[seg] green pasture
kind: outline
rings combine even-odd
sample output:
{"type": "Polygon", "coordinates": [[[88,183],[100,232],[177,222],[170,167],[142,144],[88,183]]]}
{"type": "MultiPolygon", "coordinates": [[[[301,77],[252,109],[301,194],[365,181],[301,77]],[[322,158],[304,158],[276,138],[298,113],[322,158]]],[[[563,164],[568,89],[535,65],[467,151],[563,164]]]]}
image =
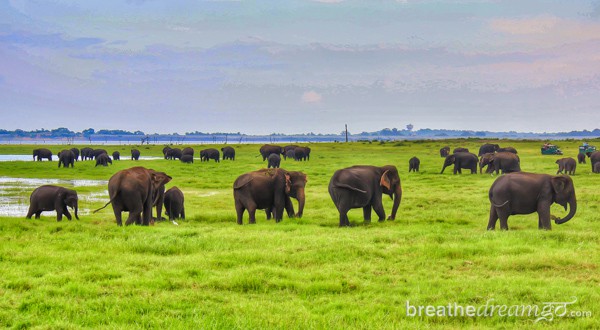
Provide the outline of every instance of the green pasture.
{"type": "MultiPolygon", "coordinates": [[[[110,206],[94,215],[88,212],[105,204],[106,185],[75,188],[80,193],[80,220],[56,222],[56,212],[44,212],[40,220],[0,216],[0,328],[69,329],[73,328],[254,329],[318,329],[509,328],[596,329],[600,327],[600,237],[600,175],[591,173],[591,164],[579,165],[573,179],[579,204],[576,216],[568,223],[554,226],[552,231],[538,231],[537,214],[509,217],[509,231],[486,231],[489,211],[488,190],[496,177],[488,175],[453,175],[451,166],[440,176],[443,160],[438,154],[441,146],[468,147],[474,154],[486,140],[469,139],[437,141],[308,144],[312,149],[310,162],[282,161],[282,169],[303,171],[308,177],[306,206],[303,219],[285,219],[280,223],[266,220],[263,212],[257,212],[257,225],[237,224],[231,187],[237,175],[267,166],[258,153],[259,145],[235,145],[236,161],[199,162],[199,149],[224,145],[191,145],[197,151],[194,165],[161,159],[137,161],[127,160],[131,146],[92,146],[120,152],[122,160],[108,167],[94,167],[94,161],[77,162],[74,168],[57,168],[57,162],[0,162],[0,177],[108,180],[116,171],[138,165],[165,172],[174,178],[166,187],[177,186],[184,192],[187,219],[178,221],[178,226],[164,220],[151,227],[117,227],[110,206]],[[402,180],[403,196],[396,220],[363,224],[361,209],[349,212],[352,228],[338,228],[338,214],[326,190],[329,180],[336,169],[357,165],[397,165],[402,180]],[[536,305],[547,310],[550,302],[567,302],[567,316],[562,317],[547,313],[538,317],[490,316],[408,316],[407,303],[413,306],[436,306],[536,305]],[[421,172],[408,174],[408,160],[415,155],[421,159],[421,172]],[[93,193],[98,199],[81,199],[93,193]]],[[[556,174],[556,158],[576,156],[580,141],[557,141],[565,156],[541,156],[540,141],[491,140],[518,149],[523,171],[556,174]]],[[[1,145],[0,154],[30,154],[36,145],[1,145]]],[[[137,146],[143,156],[161,156],[162,146],[137,146]]],[[[26,200],[31,191],[9,190],[0,195],[20,194],[26,200]]],[[[568,212],[555,204],[551,212],[561,218],[568,212]]],[[[68,146],[46,146],[55,154],[68,146]]],[[[393,201],[386,197],[384,206],[388,215],[393,201]]],[[[600,141],[589,142],[600,147],[600,141]]]]}

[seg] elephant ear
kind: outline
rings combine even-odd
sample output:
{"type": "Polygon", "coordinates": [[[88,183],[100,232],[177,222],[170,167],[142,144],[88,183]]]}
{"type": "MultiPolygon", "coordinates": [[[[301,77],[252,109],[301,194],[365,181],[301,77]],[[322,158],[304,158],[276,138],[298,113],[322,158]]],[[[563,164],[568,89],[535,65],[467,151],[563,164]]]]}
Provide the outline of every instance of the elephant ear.
{"type": "Polygon", "coordinates": [[[251,182],[254,178],[253,176],[248,174],[245,174],[239,177],[238,178],[234,183],[234,189],[239,189],[245,186],[251,182]]]}
{"type": "Polygon", "coordinates": [[[391,190],[391,181],[388,174],[390,170],[386,170],[382,175],[380,179],[380,185],[384,187],[389,190],[391,190]]]}
{"type": "Polygon", "coordinates": [[[563,194],[564,190],[568,183],[568,178],[567,178],[563,176],[554,176],[556,177],[552,177],[551,182],[555,194],[563,194]]]}
{"type": "Polygon", "coordinates": [[[288,194],[291,190],[291,185],[290,175],[287,173],[285,173],[285,193],[288,194]]]}
{"type": "Polygon", "coordinates": [[[162,172],[151,171],[151,176],[152,182],[156,185],[154,186],[159,186],[167,183],[171,181],[172,179],[172,177],[168,176],[166,173],[162,172]]]}

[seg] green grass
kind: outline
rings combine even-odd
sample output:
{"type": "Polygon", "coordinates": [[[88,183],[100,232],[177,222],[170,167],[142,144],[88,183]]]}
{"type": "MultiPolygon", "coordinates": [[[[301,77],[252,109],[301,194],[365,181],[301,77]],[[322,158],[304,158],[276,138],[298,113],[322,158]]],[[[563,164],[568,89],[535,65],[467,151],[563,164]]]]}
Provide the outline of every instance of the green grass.
{"type": "MultiPolygon", "coordinates": [[[[598,218],[600,175],[592,174],[590,164],[579,165],[573,178],[579,203],[576,218],[547,232],[537,230],[537,215],[509,217],[509,231],[486,232],[489,209],[487,192],[495,177],[487,175],[453,175],[450,167],[440,176],[443,160],[437,151],[444,145],[463,146],[476,153],[483,140],[465,140],[386,143],[310,144],[312,150],[310,162],[281,161],[284,169],[302,171],[308,175],[306,208],[302,219],[286,219],[279,224],[266,220],[263,212],[257,212],[257,225],[237,226],[231,186],[238,175],[264,166],[256,145],[236,145],[236,161],[181,163],[177,161],[119,161],[106,168],[94,167],[94,161],[77,162],[74,169],[57,168],[57,162],[0,162],[0,176],[16,177],[107,180],[118,170],[140,165],[166,172],[174,178],[166,187],[176,185],[185,193],[187,219],[176,226],[164,221],[153,227],[117,227],[110,206],[97,214],[81,216],[81,220],[56,222],[56,213],[46,211],[38,221],[12,217],[0,217],[0,327],[17,328],[251,328],[370,328],[598,328],[600,308],[599,236],[600,224],[598,218]],[[396,221],[362,223],[362,209],[349,212],[352,228],[338,228],[338,215],[326,189],[334,170],[356,164],[396,165],[400,172],[404,194],[396,221]],[[494,304],[543,306],[543,302],[566,302],[578,299],[568,310],[593,312],[590,318],[562,318],[534,323],[534,317],[407,317],[406,300],[413,305],[485,305],[489,300],[494,304]],[[421,172],[408,174],[408,160],[415,155],[421,159],[421,172]]],[[[557,156],[540,156],[540,141],[498,141],[500,145],[517,147],[524,171],[555,174],[557,156]]],[[[0,146],[0,154],[30,154],[33,146],[0,146]]],[[[566,156],[576,157],[579,141],[558,141],[566,156]]],[[[160,156],[162,146],[142,146],[142,156],[160,156]]],[[[106,191],[106,186],[76,188],[81,195],[106,191]]],[[[119,150],[124,160],[129,155],[130,146],[101,146],[109,151],[119,150]]],[[[107,201],[81,202],[81,208],[96,209],[107,201]]],[[[556,204],[551,211],[561,217],[567,213],[556,204]]],[[[393,202],[386,197],[384,206],[389,213],[393,202]]],[[[65,146],[48,147],[56,153],[65,146]]],[[[197,154],[200,149],[214,146],[193,146],[197,154]]],[[[10,191],[27,197],[29,192],[10,191]]]]}

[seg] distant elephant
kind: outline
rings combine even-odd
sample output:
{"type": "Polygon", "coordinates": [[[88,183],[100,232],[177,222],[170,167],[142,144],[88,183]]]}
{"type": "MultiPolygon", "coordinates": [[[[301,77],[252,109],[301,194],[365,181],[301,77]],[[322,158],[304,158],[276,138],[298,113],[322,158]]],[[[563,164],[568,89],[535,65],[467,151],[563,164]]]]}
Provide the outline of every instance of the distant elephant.
{"type": "Polygon", "coordinates": [[[165,146],[162,150],[164,157],[164,159],[167,159],[169,150],[173,149],[169,146],[165,146]]]}
{"type": "Polygon", "coordinates": [[[112,166],[112,161],[109,156],[105,153],[101,154],[96,157],[96,162],[95,167],[100,166],[98,165],[104,166],[108,166],[109,162],[112,166]]]}
{"type": "Polygon", "coordinates": [[[264,169],[246,173],[239,176],[235,181],[233,186],[234,192],[234,198],[238,224],[243,224],[243,214],[247,209],[249,216],[249,224],[255,224],[255,212],[258,208],[266,210],[268,215],[272,212],[276,222],[282,221],[284,208],[288,213],[288,216],[293,216],[293,210],[290,197],[297,198],[299,205],[299,211],[296,217],[301,217],[305,203],[305,195],[304,188],[307,180],[305,175],[300,172],[289,172],[283,169],[264,169]]]}
{"type": "Polygon", "coordinates": [[[269,155],[274,153],[280,155],[284,154],[284,152],[283,148],[277,145],[273,145],[265,144],[259,149],[260,153],[262,156],[264,162],[268,157],[269,155]]]}
{"type": "Polygon", "coordinates": [[[77,191],[61,187],[50,185],[45,185],[37,188],[33,191],[30,197],[30,206],[26,218],[30,220],[34,213],[36,219],[40,219],[40,214],[44,211],[51,211],[56,210],[57,214],[57,221],[61,221],[64,214],[68,220],[72,219],[71,215],[68,210],[67,206],[74,209],[75,218],[78,219],[78,198],[77,191]]]}
{"type": "Polygon", "coordinates": [[[40,148],[38,149],[34,149],[33,152],[33,160],[42,161],[42,159],[47,159],[50,161],[52,161],[52,152],[48,149],[44,148],[40,148]]]}
{"type": "Polygon", "coordinates": [[[75,156],[75,161],[78,161],[79,156],[80,152],[78,148],[71,148],[70,151],[72,151],[75,156]]]}
{"type": "Polygon", "coordinates": [[[279,168],[280,166],[281,159],[279,155],[277,154],[270,154],[268,158],[268,168],[279,168]]]}
{"type": "Polygon", "coordinates": [[[181,149],[177,148],[170,148],[166,150],[165,159],[171,160],[180,159],[182,159],[181,158],[183,154],[181,149]]]}
{"type": "Polygon", "coordinates": [[[104,149],[94,149],[91,151],[91,155],[93,159],[97,159],[98,156],[102,154],[104,154],[108,155],[108,152],[104,149]]]}
{"type": "Polygon", "coordinates": [[[80,150],[80,152],[81,160],[83,161],[84,160],[93,159],[93,157],[92,153],[93,149],[88,147],[85,147],[80,150]]]}
{"type": "Polygon", "coordinates": [[[235,150],[233,147],[227,146],[222,148],[221,147],[223,161],[224,160],[228,159],[232,160],[235,160],[235,150]]]}
{"type": "Polygon", "coordinates": [[[119,171],[112,176],[108,183],[108,188],[110,200],[101,208],[94,211],[95,213],[111,204],[116,218],[117,225],[122,226],[122,220],[121,212],[125,211],[130,213],[125,224],[128,225],[133,223],[145,225],[149,225],[152,217],[152,210],[153,204],[160,198],[159,191],[166,183],[170,182],[172,178],[163,172],[159,172],[141,167],[132,167],[132,168],[119,171]]]}
{"type": "Polygon", "coordinates": [[[295,158],[294,159],[298,161],[303,161],[310,160],[310,155],[311,149],[308,147],[295,147],[297,148],[293,149],[295,154],[295,158]]]}
{"type": "Polygon", "coordinates": [[[420,162],[420,160],[416,157],[412,157],[409,161],[409,172],[419,172],[420,162]]]}
{"type": "Polygon", "coordinates": [[[112,154],[113,161],[114,160],[120,160],[120,152],[118,151],[114,151],[112,154]]]}
{"type": "Polygon", "coordinates": [[[446,157],[443,167],[440,173],[441,175],[447,166],[454,164],[454,169],[453,174],[462,173],[461,169],[470,169],[472,174],[477,174],[478,157],[475,154],[467,152],[458,152],[450,155],[446,157]]]}
{"type": "Polygon", "coordinates": [[[555,163],[559,166],[558,170],[556,174],[562,174],[564,170],[565,174],[574,175],[575,173],[577,163],[575,159],[568,157],[569,158],[565,158],[557,159],[555,163]]]}
{"type": "Polygon", "coordinates": [[[220,162],[220,154],[219,150],[213,148],[209,148],[200,151],[200,158],[202,162],[205,161],[209,161],[209,160],[214,158],[215,162],[220,162]]]}
{"type": "Polygon", "coordinates": [[[292,151],[297,147],[299,146],[295,145],[288,145],[283,147],[283,152],[284,160],[287,160],[289,151],[292,151]]]}
{"type": "Polygon", "coordinates": [[[140,151],[137,149],[131,149],[131,160],[135,160],[135,161],[139,160],[140,155],[140,151]]]}
{"type": "Polygon", "coordinates": [[[551,219],[555,220],[556,225],[567,222],[576,214],[577,204],[573,182],[571,178],[563,175],[559,176],[521,172],[505,174],[497,178],[489,190],[490,214],[487,230],[495,229],[496,222],[500,218],[500,227],[504,230],[508,230],[507,220],[510,215],[538,213],[538,229],[551,230],[551,219]],[[566,212],[568,203],[570,210],[566,218],[560,219],[550,214],[550,208],[553,202],[563,206],[566,212]]]}
{"type": "Polygon", "coordinates": [[[600,162],[600,151],[595,151],[591,153],[588,153],[588,155],[590,159],[592,170],[592,172],[594,172],[595,164],[599,162],[600,162]]]}
{"type": "Polygon", "coordinates": [[[516,149],[512,147],[502,147],[504,148],[500,148],[495,152],[509,152],[515,154],[517,154],[518,153],[516,149]]]}
{"type": "Polygon", "coordinates": [[[66,149],[58,153],[58,166],[60,169],[61,165],[61,164],[66,168],[70,166],[70,167],[74,167],[75,158],[77,157],[75,155],[72,150],[66,149]]]}
{"type": "Polygon", "coordinates": [[[586,162],[586,155],[583,153],[578,153],[577,157],[579,165],[580,164],[585,164],[586,162]]]}
{"type": "Polygon", "coordinates": [[[175,186],[167,190],[164,196],[164,205],[166,214],[170,221],[178,218],[185,219],[184,196],[180,189],[175,186]]]}
{"type": "Polygon", "coordinates": [[[185,155],[191,155],[193,158],[194,154],[194,149],[190,147],[187,147],[182,150],[182,156],[185,155]]]}
{"type": "Polygon", "coordinates": [[[500,148],[498,144],[491,144],[487,143],[489,144],[485,144],[480,147],[479,150],[478,156],[482,156],[484,154],[489,153],[493,153],[497,151],[500,148]]]}
{"type": "Polygon", "coordinates": [[[488,166],[488,171],[485,173],[491,173],[495,171],[497,176],[501,171],[502,174],[506,173],[517,172],[521,171],[520,165],[520,161],[519,157],[515,154],[510,152],[499,152],[497,153],[488,153],[483,155],[479,163],[480,170],[480,174],[483,167],[488,166]]]}
{"type": "Polygon", "coordinates": [[[439,150],[440,152],[440,157],[444,157],[444,158],[448,156],[450,152],[450,147],[448,146],[446,146],[444,147],[439,150]]]}
{"type": "Polygon", "coordinates": [[[455,148],[453,151],[453,153],[464,152],[468,153],[469,151],[469,149],[467,148],[457,147],[459,148],[455,148]]]}
{"type": "Polygon", "coordinates": [[[292,150],[288,150],[284,156],[284,159],[290,158],[291,159],[295,159],[295,152],[292,148],[292,150]]]}
{"type": "Polygon", "coordinates": [[[193,163],[194,161],[193,155],[186,154],[181,156],[180,161],[183,163],[193,163]]]}
{"type": "Polygon", "coordinates": [[[600,173],[600,162],[596,162],[598,163],[595,163],[593,168],[592,171],[594,173],[600,173]]]}

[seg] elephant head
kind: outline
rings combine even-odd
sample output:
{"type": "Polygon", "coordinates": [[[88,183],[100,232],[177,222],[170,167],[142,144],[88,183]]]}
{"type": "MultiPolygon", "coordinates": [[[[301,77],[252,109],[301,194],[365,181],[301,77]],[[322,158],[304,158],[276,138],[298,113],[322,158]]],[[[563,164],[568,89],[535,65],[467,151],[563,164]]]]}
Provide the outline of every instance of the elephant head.
{"type": "Polygon", "coordinates": [[[152,185],[153,201],[153,205],[155,205],[160,197],[161,193],[160,195],[159,191],[162,185],[164,188],[164,185],[172,180],[172,177],[163,172],[158,172],[154,170],[150,169],[149,169],[152,185]]]}
{"type": "Polygon", "coordinates": [[[400,178],[397,170],[395,166],[384,166],[382,168],[383,172],[380,179],[380,184],[382,188],[382,192],[388,195],[393,201],[392,211],[391,214],[388,218],[388,220],[394,220],[401,201],[402,194],[400,178]]]}
{"type": "Polygon", "coordinates": [[[492,153],[487,153],[483,155],[482,156],[479,163],[480,173],[481,174],[482,172],[482,168],[486,166],[490,167],[493,162],[494,158],[494,154],[492,153]]]}
{"type": "Polygon", "coordinates": [[[307,181],[307,177],[304,173],[300,172],[291,171],[286,174],[286,192],[289,196],[298,200],[298,205],[299,209],[297,214],[294,216],[301,218],[305,204],[305,188],[307,181]]]}
{"type": "Polygon", "coordinates": [[[68,189],[61,193],[60,197],[66,206],[70,207],[74,210],[74,214],[76,219],[79,220],[78,215],[78,200],[77,191],[68,189]]]}
{"type": "Polygon", "coordinates": [[[552,217],[556,224],[562,224],[570,220],[575,215],[577,208],[577,204],[574,187],[573,183],[571,178],[567,176],[556,176],[551,179],[552,188],[554,193],[554,202],[564,207],[566,212],[568,203],[570,209],[568,214],[565,218],[561,219],[557,217],[553,216],[552,217]]]}
{"type": "Polygon", "coordinates": [[[456,158],[454,154],[447,156],[445,159],[443,167],[440,173],[441,174],[443,174],[444,171],[446,167],[447,167],[454,164],[456,160],[456,158]]]}

